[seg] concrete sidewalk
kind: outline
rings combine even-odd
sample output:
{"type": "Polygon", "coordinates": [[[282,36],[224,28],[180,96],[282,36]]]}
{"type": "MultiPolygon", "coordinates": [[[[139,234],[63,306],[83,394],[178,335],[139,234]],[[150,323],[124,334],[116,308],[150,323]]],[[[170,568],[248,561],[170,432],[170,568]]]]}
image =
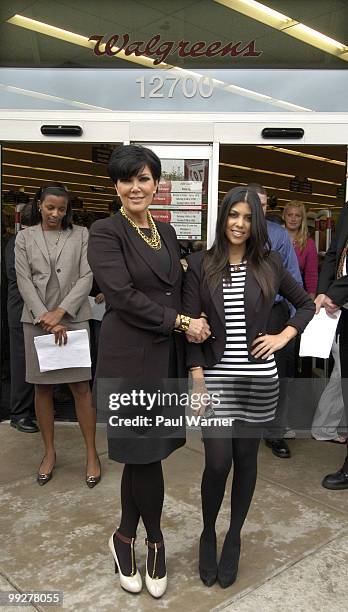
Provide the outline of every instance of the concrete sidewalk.
{"type": "MultiPolygon", "coordinates": [[[[34,480],[42,455],[40,434],[23,434],[10,427],[8,423],[0,423],[1,460],[0,465],[1,494],[0,499],[0,591],[15,590],[19,592],[56,590],[65,592],[62,609],[85,612],[137,611],[144,612],[160,609],[188,612],[219,610],[246,612],[298,612],[348,610],[348,491],[327,492],[320,484],[323,475],[338,468],[343,461],[346,447],[309,440],[289,441],[294,456],[289,460],[279,460],[261,443],[257,488],[243,533],[240,568],[237,583],[224,591],[217,585],[209,589],[202,584],[198,575],[198,541],[201,528],[200,483],[203,466],[203,450],[199,435],[189,433],[187,445],[164,462],[166,490],[163,524],[166,545],[169,586],[164,597],[156,602],[145,590],[139,595],[128,594],[121,589],[106,542],[119,518],[119,486],[122,466],[108,459],[104,428],[99,426],[97,435],[103,475],[100,485],[90,491],[84,483],[85,461],[83,444],[77,424],[56,424],[57,465],[52,481],[42,488],[34,480]]],[[[229,494],[226,495],[217,526],[220,546],[229,521],[229,494]]],[[[145,561],[144,531],[141,525],[136,545],[137,563],[143,576],[145,561]]],[[[44,604],[36,604],[26,609],[48,610],[57,609],[44,604]]],[[[3,611],[23,610],[22,606],[0,607],[3,611]]]]}

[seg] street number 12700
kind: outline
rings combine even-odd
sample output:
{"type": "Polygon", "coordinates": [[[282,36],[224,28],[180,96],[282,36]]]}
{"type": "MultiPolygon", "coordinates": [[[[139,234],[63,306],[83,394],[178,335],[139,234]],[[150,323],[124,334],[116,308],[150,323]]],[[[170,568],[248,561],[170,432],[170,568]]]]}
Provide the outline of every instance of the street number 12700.
{"type": "Polygon", "coordinates": [[[174,92],[178,89],[185,98],[192,98],[198,94],[201,98],[211,98],[213,91],[213,83],[211,78],[203,76],[197,79],[189,76],[184,77],[180,76],[169,76],[163,77],[159,75],[151,77],[146,84],[144,76],[136,79],[136,83],[140,85],[140,98],[173,98],[174,92]]]}

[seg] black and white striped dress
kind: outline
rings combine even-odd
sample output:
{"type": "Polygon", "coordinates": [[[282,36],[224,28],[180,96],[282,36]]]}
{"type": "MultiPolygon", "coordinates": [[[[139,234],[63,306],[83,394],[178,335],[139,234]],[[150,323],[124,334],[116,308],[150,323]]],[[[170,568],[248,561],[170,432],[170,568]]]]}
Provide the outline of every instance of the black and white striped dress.
{"type": "Polygon", "coordinates": [[[246,272],[246,264],[242,264],[236,272],[232,266],[231,271],[232,284],[224,280],[223,287],[224,304],[226,327],[226,345],[221,361],[209,369],[203,371],[208,392],[218,394],[220,403],[218,405],[214,401],[214,415],[223,417],[227,416],[254,423],[260,423],[273,420],[277,403],[279,386],[276,363],[273,355],[260,364],[249,361],[247,347],[244,296],[246,272]]]}

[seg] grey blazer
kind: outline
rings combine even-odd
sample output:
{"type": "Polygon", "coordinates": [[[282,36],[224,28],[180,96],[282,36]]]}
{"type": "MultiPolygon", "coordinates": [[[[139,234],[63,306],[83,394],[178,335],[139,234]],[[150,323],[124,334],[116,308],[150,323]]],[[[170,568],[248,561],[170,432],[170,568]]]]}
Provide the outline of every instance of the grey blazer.
{"type": "MultiPolygon", "coordinates": [[[[56,264],[56,271],[60,287],[62,301],[59,305],[77,322],[91,319],[91,310],[89,305],[88,296],[92,286],[93,278],[87,259],[88,229],[74,224],[72,228],[63,231],[57,247],[56,264]]],[[[15,247],[15,265],[18,287],[24,302],[21,321],[36,324],[43,313],[47,311],[45,303],[46,299],[46,289],[51,273],[50,260],[41,225],[39,224],[20,231],[17,236],[15,247]]]]}

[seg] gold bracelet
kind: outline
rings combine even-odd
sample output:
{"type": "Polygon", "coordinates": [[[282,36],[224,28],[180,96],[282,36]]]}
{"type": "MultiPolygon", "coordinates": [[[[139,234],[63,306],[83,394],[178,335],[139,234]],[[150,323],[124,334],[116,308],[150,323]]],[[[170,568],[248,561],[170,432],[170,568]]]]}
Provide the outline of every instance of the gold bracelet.
{"type": "Polygon", "coordinates": [[[190,317],[186,315],[181,314],[179,315],[180,319],[180,322],[179,329],[184,332],[185,332],[188,330],[190,323],[191,319],[190,317]]]}

